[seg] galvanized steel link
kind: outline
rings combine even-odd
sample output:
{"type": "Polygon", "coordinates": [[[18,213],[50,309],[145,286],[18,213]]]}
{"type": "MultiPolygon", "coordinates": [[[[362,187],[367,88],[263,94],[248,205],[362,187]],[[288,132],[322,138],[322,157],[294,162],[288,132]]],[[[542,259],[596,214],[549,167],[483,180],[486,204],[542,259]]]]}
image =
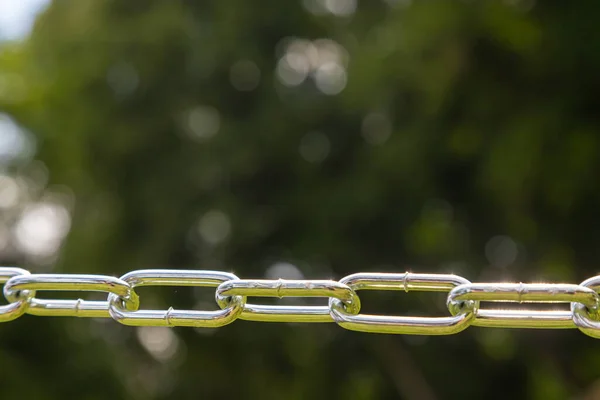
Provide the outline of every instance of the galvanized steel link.
{"type": "MultiPolygon", "coordinates": [[[[331,314],[337,324],[346,329],[364,332],[375,333],[436,335],[444,335],[457,333],[467,328],[470,324],[474,316],[474,310],[478,303],[471,301],[464,302],[462,311],[455,316],[447,317],[410,317],[352,314],[339,299],[332,298],[329,303],[331,314]]],[[[458,285],[469,283],[466,279],[455,275],[439,274],[420,274],[407,272],[402,274],[386,273],[360,273],[347,276],[339,281],[356,290],[381,290],[428,291],[447,291],[458,285]]]]}
{"type": "MultiPolygon", "coordinates": [[[[330,280],[287,280],[283,279],[273,280],[246,280],[233,280],[222,283],[217,289],[216,294],[217,301],[221,307],[226,306],[225,297],[235,295],[265,297],[320,297],[335,298],[343,302],[350,311],[357,314],[360,309],[360,301],[355,291],[343,283],[330,280]]],[[[239,318],[244,320],[268,322],[333,322],[328,306],[301,306],[279,305],[258,305],[246,303],[239,318]]]]}
{"type": "MultiPolygon", "coordinates": [[[[532,303],[578,303],[594,309],[598,306],[599,297],[596,291],[582,285],[537,283],[528,284],[520,283],[472,283],[458,286],[452,289],[448,295],[447,302],[448,309],[454,315],[458,313],[460,309],[459,305],[465,300],[499,302],[532,303]]],[[[475,318],[471,325],[484,327],[521,328],[575,328],[571,312],[567,311],[513,310],[488,310],[479,308],[475,312],[475,318]]]]}
{"type": "MultiPolygon", "coordinates": [[[[245,301],[245,296],[231,296],[225,300],[226,306],[223,310],[213,311],[178,310],[171,307],[166,310],[139,310],[131,311],[126,309],[120,296],[111,293],[109,297],[110,309],[110,316],[117,321],[125,325],[138,326],[166,326],[170,327],[177,326],[200,327],[221,327],[234,321],[242,311],[245,301]]],[[[155,270],[137,270],[124,275],[120,278],[130,286],[131,290],[135,294],[135,287],[146,286],[201,286],[216,287],[223,282],[239,279],[234,274],[218,271],[196,270],[177,270],[157,269],[155,270]]]]}
{"type": "MultiPolygon", "coordinates": [[[[17,293],[25,290],[34,291],[42,290],[61,291],[96,291],[112,293],[121,297],[125,302],[128,309],[134,310],[138,308],[139,302],[137,295],[126,282],[112,276],[76,274],[26,274],[12,277],[6,283],[3,290],[8,301],[17,301],[19,297],[17,293]]],[[[40,316],[66,316],[89,317],[110,317],[108,310],[109,306],[107,301],[68,300],[48,299],[40,299],[30,296],[25,313],[40,316]]]]}

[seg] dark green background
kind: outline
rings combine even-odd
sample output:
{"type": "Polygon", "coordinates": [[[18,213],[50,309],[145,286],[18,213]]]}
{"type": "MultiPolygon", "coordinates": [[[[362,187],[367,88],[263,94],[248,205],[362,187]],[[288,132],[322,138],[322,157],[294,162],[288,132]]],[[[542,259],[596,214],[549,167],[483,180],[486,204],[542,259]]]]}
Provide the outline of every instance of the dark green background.
{"type": "MultiPolygon", "coordinates": [[[[140,268],[182,268],[227,270],[245,278],[262,277],[271,264],[285,262],[297,265],[307,278],[340,278],[353,272],[455,272],[473,281],[492,280],[579,282],[595,274],[600,256],[599,114],[600,74],[600,3],[593,1],[422,1],[389,3],[361,0],[352,16],[312,15],[300,1],[56,1],[38,20],[30,40],[0,48],[0,76],[20,76],[21,85],[4,84],[0,108],[37,137],[37,158],[48,166],[50,186],[73,193],[72,226],[52,272],[121,274],[140,268]],[[309,77],[300,87],[286,88],[276,76],[282,38],[332,39],[348,50],[347,85],[339,95],[323,95],[309,77]],[[182,127],[180,115],[198,105],[214,107],[220,114],[220,131],[208,140],[191,140],[182,127]],[[211,247],[197,235],[198,220],[210,210],[220,210],[230,218],[231,232],[225,241],[211,247]],[[237,91],[230,81],[231,67],[240,60],[250,60],[260,69],[260,80],[255,90],[237,91]],[[361,132],[364,119],[374,112],[388,117],[392,134],[383,144],[370,144],[361,132]],[[314,145],[305,135],[317,131],[329,141],[329,153],[322,161],[308,162],[298,148],[314,145]],[[518,256],[497,263],[492,246],[499,235],[518,256]],[[133,74],[138,84],[131,88],[110,81],[114,70],[133,74]]],[[[159,362],[141,346],[135,328],[83,319],[23,317],[0,327],[0,396],[7,399],[208,398],[320,399],[427,398],[600,398],[600,343],[577,331],[497,330],[473,328],[454,336],[425,338],[354,333],[330,324],[263,324],[239,321],[206,335],[193,329],[175,328],[179,346],[177,356],[159,362]]],[[[396,293],[361,293],[366,312],[446,316],[443,296],[396,293]]],[[[139,292],[160,306],[195,307],[196,291],[148,289],[139,292]]],[[[43,270],[23,257],[3,259],[36,272],[43,270]]],[[[212,308],[210,289],[205,296],[212,308]]]]}

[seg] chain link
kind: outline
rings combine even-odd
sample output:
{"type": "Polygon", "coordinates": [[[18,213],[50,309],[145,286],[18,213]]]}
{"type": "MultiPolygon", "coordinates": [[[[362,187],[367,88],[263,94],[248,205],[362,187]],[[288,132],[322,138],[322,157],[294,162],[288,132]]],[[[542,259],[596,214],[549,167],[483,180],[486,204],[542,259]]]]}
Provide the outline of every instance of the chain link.
{"type": "MultiPolygon", "coordinates": [[[[177,326],[200,327],[221,327],[234,321],[242,311],[245,303],[245,298],[241,296],[231,296],[224,300],[226,307],[218,311],[208,311],[176,310],[171,307],[166,310],[138,310],[130,311],[126,309],[125,299],[112,293],[109,297],[109,312],[111,317],[122,324],[133,326],[166,326],[170,327],[177,326]]],[[[174,286],[215,287],[223,282],[240,280],[234,274],[217,271],[193,270],[139,270],[128,273],[120,278],[130,286],[130,291],[135,294],[135,287],[146,286],[174,286]]]]}
{"type": "MultiPolygon", "coordinates": [[[[331,298],[329,303],[332,316],[337,324],[346,329],[364,332],[378,333],[437,335],[445,335],[459,332],[467,328],[473,318],[473,312],[476,302],[463,302],[464,309],[452,317],[407,317],[376,315],[363,315],[354,313],[341,302],[335,298],[331,298]]],[[[446,291],[457,285],[469,283],[466,279],[454,275],[436,274],[415,274],[407,272],[403,274],[383,273],[360,273],[347,276],[339,281],[356,290],[402,290],[406,292],[413,291],[446,291]]]]}
{"type": "MultiPolygon", "coordinates": [[[[14,302],[18,300],[18,293],[25,291],[49,290],[56,291],[98,291],[111,293],[122,296],[129,309],[137,309],[139,305],[139,299],[128,283],[114,277],[99,275],[67,274],[31,274],[27,273],[15,276],[9,279],[4,286],[4,295],[7,300],[14,302]]],[[[110,317],[108,311],[109,305],[107,301],[66,300],[54,300],[39,299],[30,295],[27,300],[29,305],[24,311],[29,314],[41,316],[66,316],[89,317],[110,317]]]]}
{"type": "MultiPolygon", "coordinates": [[[[566,284],[548,284],[500,283],[477,283],[457,286],[450,291],[447,302],[448,309],[454,316],[460,312],[462,303],[466,300],[477,301],[527,303],[563,303],[582,304],[587,309],[595,310],[600,300],[596,291],[582,285],[566,284]]],[[[493,310],[477,309],[471,325],[483,327],[512,328],[573,328],[574,324],[571,313],[558,311],[516,310],[493,310]]]]}
{"type": "MultiPolygon", "coordinates": [[[[231,280],[223,283],[217,288],[216,295],[217,301],[222,308],[225,304],[225,296],[239,295],[246,296],[271,297],[321,297],[334,298],[340,301],[354,313],[358,313],[360,309],[360,301],[355,291],[343,283],[329,280],[289,280],[279,279],[277,280],[231,280]]],[[[263,305],[245,304],[244,309],[239,318],[245,320],[267,322],[332,322],[329,306],[299,306],[277,305],[263,305]]]]}
{"type": "Polygon", "coordinates": [[[4,285],[3,292],[8,304],[0,306],[0,322],[12,321],[25,313],[40,316],[67,316],[111,318],[120,323],[133,326],[157,326],[220,327],[233,322],[237,319],[267,322],[334,322],[345,329],[374,333],[444,335],[457,333],[471,326],[481,327],[554,329],[577,328],[590,337],[600,338],[600,276],[591,277],[580,284],[548,283],[473,283],[459,276],[444,274],[392,273],[360,273],[347,276],[339,280],[289,280],[239,279],[236,275],[222,271],[157,269],[132,271],[119,278],[102,275],[62,274],[31,274],[22,268],[0,267],[0,285],[4,285]],[[361,290],[448,292],[446,304],[451,316],[436,317],[376,315],[360,314],[361,302],[357,292],[361,290]],[[183,286],[215,288],[215,301],[219,308],[214,311],[178,310],[171,307],[165,310],[140,310],[140,299],[134,288],[144,286],[183,286]],[[328,305],[319,306],[299,305],[263,305],[247,303],[247,297],[322,297],[328,299],[328,305]],[[106,301],[42,299],[36,297],[37,291],[97,291],[109,293],[106,301]],[[570,310],[542,310],[530,308],[486,309],[480,308],[480,302],[523,303],[570,303],[570,310]]]}

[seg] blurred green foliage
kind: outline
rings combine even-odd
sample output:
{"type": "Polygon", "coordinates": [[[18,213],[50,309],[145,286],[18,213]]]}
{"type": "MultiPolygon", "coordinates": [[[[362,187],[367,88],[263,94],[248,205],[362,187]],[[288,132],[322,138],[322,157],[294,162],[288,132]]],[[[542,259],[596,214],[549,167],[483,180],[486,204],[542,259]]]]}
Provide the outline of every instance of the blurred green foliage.
{"type": "MultiPolygon", "coordinates": [[[[226,269],[242,277],[262,277],[274,262],[293,263],[309,278],[337,278],[358,271],[456,272],[472,280],[580,281],[596,273],[600,253],[599,116],[600,58],[597,2],[467,1],[362,1],[350,16],[310,13],[304,5],[319,2],[239,1],[165,2],[104,0],[91,2],[56,1],[38,20],[31,38],[22,44],[5,44],[0,55],[0,108],[37,136],[38,157],[50,170],[50,183],[68,188],[74,196],[71,231],[52,271],[119,274],[142,268],[226,269]],[[310,77],[298,86],[285,85],[276,69],[291,38],[330,39],[347,51],[347,84],[338,95],[325,95],[310,77]],[[241,60],[261,71],[259,83],[236,87],[233,66],[241,60]],[[192,119],[218,127],[218,131],[190,137],[192,119]],[[209,234],[197,228],[204,219],[209,234]]],[[[179,345],[176,356],[158,361],[141,346],[135,328],[81,319],[45,319],[27,316],[0,327],[0,391],[3,398],[254,398],[277,399],[332,398],[509,398],[560,399],[567,397],[598,398],[600,355],[593,340],[576,331],[524,331],[471,329],[456,336],[428,338],[359,334],[330,325],[259,324],[239,321],[217,331],[174,329],[179,345]]],[[[378,293],[365,299],[367,311],[445,315],[443,299],[401,294],[386,297],[378,293]]],[[[164,291],[161,305],[193,306],[196,293],[164,291]]],[[[248,68],[242,79],[256,79],[256,70],[248,68]]]]}

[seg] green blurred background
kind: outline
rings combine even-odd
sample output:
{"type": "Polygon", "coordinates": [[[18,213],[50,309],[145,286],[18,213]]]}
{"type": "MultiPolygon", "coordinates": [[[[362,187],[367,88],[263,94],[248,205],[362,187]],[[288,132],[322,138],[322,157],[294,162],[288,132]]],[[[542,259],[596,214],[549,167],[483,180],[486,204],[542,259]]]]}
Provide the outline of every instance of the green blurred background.
{"type": "MultiPolygon", "coordinates": [[[[0,262],[40,272],[123,274],[134,269],[159,268],[213,269],[231,271],[244,278],[267,277],[337,279],[354,272],[403,271],[459,274],[472,281],[581,281],[596,274],[600,252],[599,115],[600,65],[599,3],[520,0],[492,1],[327,0],[261,1],[96,1],[54,1],[40,14],[28,38],[0,42],[0,262]]],[[[0,326],[0,397],[35,399],[213,399],[222,398],[279,399],[467,398],[600,399],[600,343],[576,331],[472,329],[447,337],[373,335],[346,331],[333,324],[270,324],[239,321],[220,329],[134,328],[103,320],[25,317],[0,326]]],[[[443,296],[399,293],[361,293],[365,312],[405,315],[447,315],[443,296]]],[[[216,309],[211,289],[141,289],[142,306],[216,309]]]]}

